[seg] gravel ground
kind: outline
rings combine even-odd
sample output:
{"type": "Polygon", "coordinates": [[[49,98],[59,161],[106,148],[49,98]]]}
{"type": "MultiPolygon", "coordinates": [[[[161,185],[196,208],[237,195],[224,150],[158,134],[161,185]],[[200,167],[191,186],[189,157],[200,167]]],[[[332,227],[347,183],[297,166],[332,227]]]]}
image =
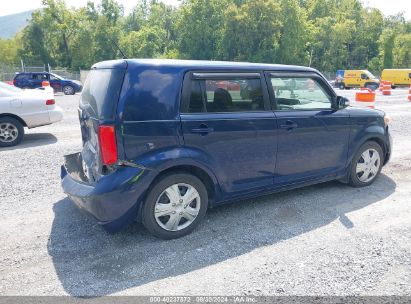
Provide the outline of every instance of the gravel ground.
{"type": "MultiPolygon", "coordinates": [[[[194,233],[181,239],[169,241],[158,240],[147,233],[142,226],[136,224],[115,235],[107,234],[90,216],[79,211],[63,194],[60,187],[60,167],[63,155],[79,151],[81,146],[80,133],[76,110],[79,96],[57,96],[56,100],[65,110],[65,119],[57,124],[27,131],[23,144],[17,147],[0,150],[0,251],[0,295],[71,295],[75,296],[124,295],[393,295],[411,295],[411,135],[411,103],[406,101],[407,91],[398,89],[389,97],[377,96],[377,107],[386,111],[393,119],[391,129],[394,140],[394,153],[392,159],[372,186],[360,189],[333,182],[281,193],[210,210],[205,220],[194,233]]],[[[352,98],[355,91],[337,91],[352,98]]]]}

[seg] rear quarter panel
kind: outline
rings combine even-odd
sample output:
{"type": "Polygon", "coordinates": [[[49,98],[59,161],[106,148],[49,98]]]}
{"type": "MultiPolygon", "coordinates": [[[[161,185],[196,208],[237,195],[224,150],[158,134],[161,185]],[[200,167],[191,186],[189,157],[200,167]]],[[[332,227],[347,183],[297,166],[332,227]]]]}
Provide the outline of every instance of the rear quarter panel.
{"type": "MultiPolygon", "coordinates": [[[[154,66],[147,67],[133,68],[128,70],[125,76],[119,102],[117,109],[119,134],[121,139],[119,144],[123,147],[122,155],[125,159],[137,162],[147,154],[153,155],[160,151],[171,150],[181,146],[182,144],[182,137],[180,119],[178,112],[182,84],[183,72],[178,69],[166,68],[154,66]]],[[[151,166],[148,162],[146,166],[151,166]]]]}
{"type": "Polygon", "coordinates": [[[12,114],[17,116],[21,118],[26,124],[28,128],[32,128],[38,126],[50,124],[50,119],[48,111],[46,104],[46,101],[48,98],[47,94],[35,96],[35,97],[26,96],[26,94],[22,94],[20,95],[15,95],[3,98],[0,99],[0,113],[12,114]]]}

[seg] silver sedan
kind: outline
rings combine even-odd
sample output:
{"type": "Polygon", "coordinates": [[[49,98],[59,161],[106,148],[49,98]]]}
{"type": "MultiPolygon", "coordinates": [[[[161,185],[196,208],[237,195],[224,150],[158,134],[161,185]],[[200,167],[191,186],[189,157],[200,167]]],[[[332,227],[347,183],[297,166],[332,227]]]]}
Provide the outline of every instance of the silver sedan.
{"type": "Polygon", "coordinates": [[[6,147],[18,145],[22,140],[24,136],[24,127],[33,128],[54,123],[63,119],[63,112],[61,108],[56,105],[52,90],[23,90],[2,82],[0,82],[0,147],[6,147]]]}

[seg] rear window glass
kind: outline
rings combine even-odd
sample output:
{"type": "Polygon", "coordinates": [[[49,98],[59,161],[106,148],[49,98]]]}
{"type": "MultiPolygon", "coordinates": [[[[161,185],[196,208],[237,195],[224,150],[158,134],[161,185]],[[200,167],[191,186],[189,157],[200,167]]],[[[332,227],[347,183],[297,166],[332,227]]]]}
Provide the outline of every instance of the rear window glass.
{"type": "Polygon", "coordinates": [[[190,113],[215,112],[235,112],[258,111],[264,111],[264,102],[262,86],[260,79],[252,79],[242,78],[240,76],[235,78],[217,80],[213,79],[195,80],[191,81],[191,90],[188,111],[190,113]]]}
{"type": "Polygon", "coordinates": [[[94,69],[96,70],[91,70],[88,76],[83,89],[80,101],[80,105],[84,108],[92,109],[89,114],[100,119],[112,119],[114,116],[115,107],[118,101],[125,71],[121,69],[94,69]]]}
{"type": "Polygon", "coordinates": [[[26,74],[19,74],[14,77],[18,80],[22,80],[28,78],[28,75],[26,74]]]}

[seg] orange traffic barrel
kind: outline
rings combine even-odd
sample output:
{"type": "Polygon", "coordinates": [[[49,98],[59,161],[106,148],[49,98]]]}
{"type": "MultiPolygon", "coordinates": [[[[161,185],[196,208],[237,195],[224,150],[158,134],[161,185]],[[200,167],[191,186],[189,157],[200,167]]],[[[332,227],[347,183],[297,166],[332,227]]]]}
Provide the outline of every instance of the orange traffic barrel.
{"type": "Polygon", "coordinates": [[[48,81],[42,81],[42,87],[46,87],[51,85],[50,84],[48,81]]]}
{"type": "Polygon", "coordinates": [[[408,101],[410,101],[411,103],[411,84],[409,89],[408,96],[408,101]]]}
{"type": "Polygon", "coordinates": [[[391,83],[385,82],[383,86],[382,93],[384,95],[391,95],[391,83]]]}
{"type": "Polygon", "coordinates": [[[371,108],[375,108],[375,95],[377,94],[370,89],[368,88],[361,88],[361,90],[356,93],[355,98],[356,104],[359,106],[363,106],[371,108]]]}
{"type": "Polygon", "coordinates": [[[382,92],[384,83],[386,82],[382,81],[381,80],[379,87],[379,91],[382,92]]]}

